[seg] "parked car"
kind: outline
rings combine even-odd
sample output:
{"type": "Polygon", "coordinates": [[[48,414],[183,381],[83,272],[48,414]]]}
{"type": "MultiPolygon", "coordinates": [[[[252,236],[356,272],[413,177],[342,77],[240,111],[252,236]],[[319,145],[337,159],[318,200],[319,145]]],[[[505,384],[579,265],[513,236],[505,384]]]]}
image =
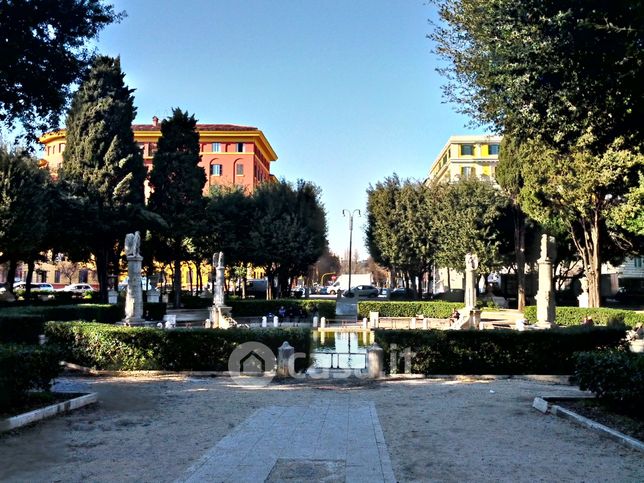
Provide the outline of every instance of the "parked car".
{"type": "Polygon", "coordinates": [[[391,295],[391,289],[387,288],[381,288],[378,295],[378,298],[387,299],[389,299],[391,295]]]}
{"type": "Polygon", "coordinates": [[[71,284],[64,287],[61,291],[64,292],[70,292],[76,294],[84,294],[89,291],[89,292],[93,292],[94,290],[92,286],[86,283],[78,283],[74,284],[71,284]]]}
{"type": "MultiPolygon", "coordinates": [[[[31,283],[30,285],[31,291],[50,292],[54,292],[53,286],[49,283],[31,283]]],[[[19,290],[26,290],[27,284],[23,281],[14,283],[13,287],[14,291],[19,290]]]]}
{"type": "Polygon", "coordinates": [[[342,294],[345,297],[352,297],[354,296],[360,298],[368,297],[369,298],[376,298],[379,294],[379,289],[371,285],[359,285],[352,288],[347,292],[342,294]]]}

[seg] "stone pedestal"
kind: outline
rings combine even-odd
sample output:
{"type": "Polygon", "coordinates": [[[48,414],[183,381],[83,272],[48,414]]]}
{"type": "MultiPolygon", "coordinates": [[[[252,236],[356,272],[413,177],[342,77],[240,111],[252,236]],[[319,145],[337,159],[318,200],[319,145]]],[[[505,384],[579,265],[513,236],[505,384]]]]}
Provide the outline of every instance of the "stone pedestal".
{"type": "Polygon", "coordinates": [[[287,377],[291,376],[289,369],[290,361],[293,356],[295,352],[295,348],[291,346],[286,340],[278,349],[278,353],[276,373],[277,377],[287,377]]]}
{"type": "Polygon", "coordinates": [[[367,365],[368,377],[372,379],[378,379],[384,376],[384,350],[378,345],[375,343],[367,348],[367,365]]]}
{"type": "Polygon", "coordinates": [[[582,293],[577,297],[578,301],[579,307],[586,308],[590,307],[589,306],[588,281],[587,278],[583,277],[580,281],[582,293]]]}
{"type": "Polygon", "coordinates": [[[159,303],[160,297],[160,293],[158,290],[154,289],[149,289],[151,290],[148,290],[146,295],[148,304],[149,303],[159,303]]]}
{"type": "Polygon", "coordinates": [[[541,242],[541,256],[538,262],[538,275],[539,273],[538,291],[536,296],[537,310],[537,325],[543,327],[549,328],[556,327],[555,320],[555,302],[553,286],[552,267],[552,260],[554,257],[554,243],[550,236],[543,234],[541,242]]]}
{"type": "Polygon", "coordinates": [[[215,328],[228,329],[231,325],[229,321],[231,316],[232,308],[228,306],[220,305],[222,306],[210,306],[210,327],[206,328],[215,328]]]}
{"type": "Polygon", "coordinates": [[[125,312],[125,317],[123,322],[128,325],[144,325],[143,312],[143,301],[141,275],[141,266],[143,257],[139,255],[127,255],[128,267],[128,283],[126,295],[125,312]]]}
{"type": "Polygon", "coordinates": [[[112,305],[117,304],[118,302],[118,292],[115,290],[108,290],[108,303],[112,305]]]}

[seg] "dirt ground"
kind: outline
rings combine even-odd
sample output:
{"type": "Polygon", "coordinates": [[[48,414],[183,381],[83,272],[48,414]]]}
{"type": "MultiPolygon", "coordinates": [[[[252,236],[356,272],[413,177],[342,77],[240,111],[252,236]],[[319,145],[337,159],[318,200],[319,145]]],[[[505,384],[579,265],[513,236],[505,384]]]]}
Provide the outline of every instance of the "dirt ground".
{"type": "Polygon", "coordinates": [[[402,380],[362,383],[320,381],[314,382],[273,383],[261,388],[240,387],[227,377],[199,378],[176,376],[114,378],[102,377],[73,377],[60,379],[57,390],[99,392],[100,404],[0,436],[0,482],[170,482],[182,477],[190,465],[257,409],[269,405],[295,405],[312,403],[318,398],[347,398],[375,402],[396,477],[400,481],[644,481],[644,459],[642,454],[565,420],[540,413],[530,407],[535,395],[568,395],[579,393],[576,388],[544,378],[469,377],[402,380]]]}

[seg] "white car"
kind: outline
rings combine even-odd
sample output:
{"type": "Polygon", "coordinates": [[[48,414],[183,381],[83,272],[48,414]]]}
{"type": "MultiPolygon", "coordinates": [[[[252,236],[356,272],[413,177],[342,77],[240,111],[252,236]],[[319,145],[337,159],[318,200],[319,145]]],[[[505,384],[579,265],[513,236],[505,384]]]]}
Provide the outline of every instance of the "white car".
{"type": "Polygon", "coordinates": [[[75,284],[71,284],[64,287],[61,291],[64,292],[70,292],[76,294],[83,294],[89,291],[93,292],[94,290],[92,286],[86,283],[77,283],[75,284]]]}
{"type": "MultiPolygon", "coordinates": [[[[31,283],[30,285],[31,291],[50,292],[54,292],[53,286],[49,283],[31,283]]],[[[26,290],[26,282],[18,282],[13,285],[14,291],[19,290],[26,290]]]]}

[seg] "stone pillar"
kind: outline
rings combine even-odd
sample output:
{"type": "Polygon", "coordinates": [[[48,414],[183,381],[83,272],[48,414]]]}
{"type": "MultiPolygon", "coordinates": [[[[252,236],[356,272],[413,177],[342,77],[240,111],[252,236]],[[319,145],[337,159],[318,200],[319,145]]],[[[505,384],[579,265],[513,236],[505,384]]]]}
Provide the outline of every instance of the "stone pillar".
{"type": "Polygon", "coordinates": [[[555,321],[555,302],[553,286],[552,267],[552,260],[554,257],[554,239],[543,233],[541,240],[541,255],[538,261],[538,291],[536,296],[537,310],[537,324],[544,327],[551,328],[556,326],[555,321]]]}
{"type": "Polygon", "coordinates": [[[588,281],[588,280],[586,277],[580,279],[582,293],[577,297],[578,301],[579,307],[586,308],[590,307],[589,306],[588,281]]]}
{"type": "Polygon", "coordinates": [[[371,379],[378,379],[384,376],[384,350],[374,342],[375,343],[367,348],[367,367],[368,377],[371,379]]]}
{"type": "Polygon", "coordinates": [[[143,325],[144,321],[143,316],[143,300],[141,274],[141,266],[143,258],[140,254],[127,255],[128,269],[128,283],[126,295],[125,314],[124,323],[128,325],[143,325]]]}
{"type": "Polygon", "coordinates": [[[366,330],[368,327],[368,320],[365,316],[362,321],[362,329],[366,330]]]}
{"type": "Polygon", "coordinates": [[[423,320],[422,324],[423,330],[427,330],[428,328],[428,320],[427,318],[423,318],[423,320]]]}
{"type": "Polygon", "coordinates": [[[267,317],[265,316],[262,317],[261,327],[263,328],[267,328],[267,317]]]}
{"type": "Polygon", "coordinates": [[[273,324],[274,328],[278,328],[279,326],[279,318],[278,316],[274,316],[273,319],[273,324]]]}
{"type": "Polygon", "coordinates": [[[416,317],[412,317],[410,323],[410,329],[416,329],[417,320],[416,317]]]}
{"type": "Polygon", "coordinates": [[[378,326],[379,316],[379,312],[375,311],[371,311],[369,314],[370,323],[370,327],[373,328],[377,328],[378,326]]]}
{"type": "Polygon", "coordinates": [[[312,320],[312,326],[313,328],[317,328],[318,327],[318,323],[319,319],[318,316],[314,316],[312,320]]]}
{"type": "Polygon", "coordinates": [[[323,329],[325,328],[326,324],[326,318],[324,317],[323,316],[320,320],[320,328],[323,329]]]}
{"type": "Polygon", "coordinates": [[[291,375],[289,372],[289,363],[290,359],[294,356],[295,350],[287,341],[284,341],[282,345],[278,348],[278,352],[276,372],[277,377],[290,377],[291,375]]]}

